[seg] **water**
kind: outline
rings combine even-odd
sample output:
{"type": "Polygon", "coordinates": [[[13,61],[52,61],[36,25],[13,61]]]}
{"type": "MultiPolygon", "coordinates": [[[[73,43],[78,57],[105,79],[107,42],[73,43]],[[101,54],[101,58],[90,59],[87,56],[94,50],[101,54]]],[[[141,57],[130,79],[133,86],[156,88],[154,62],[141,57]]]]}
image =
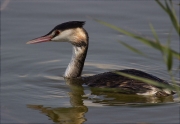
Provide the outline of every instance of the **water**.
{"type": "MultiPolygon", "coordinates": [[[[43,35],[47,33],[55,26],[63,22],[75,20],[86,21],[85,29],[88,31],[90,38],[90,44],[85,66],[83,71],[83,75],[90,75],[112,70],[119,69],[133,68],[142,70],[166,80],[170,80],[159,53],[141,44],[134,40],[105,27],[92,20],[90,17],[101,19],[129,30],[135,31],[147,36],[151,37],[152,35],[148,25],[151,22],[154,26],[159,36],[162,41],[166,40],[172,26],[167,16],[154,1],[97,1],[99,2],[91,1],[73,1],[43,0],[30,1],[20,0],[13,1],[11,0],[3,0],[0,7],[4,6],[1,12],[1,123],[81,123],[180,123],[179,118],[180,109],[177,100],[177,96],[169,97],[160,99],[152,97],[148,97],[127,95],[98,91],[85,86],[72,86],[66,84],[62,76],[70,60],[71,54],[71,45],[67,43],[45,43],[33,45],[26,45],[27,41],[43,35]],[[117,40],[124,41],[143,51],[154,59],[143,58],[120,45],[117,40]]],[[[174,49],[179,50],[178,39],[175,32],[172,33],[172,45],[174,49]]],[[[179,63],[174,61],[175,68],[179,63]]],[[[179,6],[174,5],[177,11],[179,6]]],[[[178,80],[178,76],[175,78],[178,80]]]]}

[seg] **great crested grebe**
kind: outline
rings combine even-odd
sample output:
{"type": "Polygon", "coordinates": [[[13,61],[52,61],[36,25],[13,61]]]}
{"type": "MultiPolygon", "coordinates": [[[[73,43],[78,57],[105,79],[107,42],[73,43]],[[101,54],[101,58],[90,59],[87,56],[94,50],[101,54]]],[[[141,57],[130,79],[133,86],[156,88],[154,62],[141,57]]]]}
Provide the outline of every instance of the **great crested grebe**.
{"type": "MultiPolygon", "coordinates": [[[[67,78],[71,78],[69,79],[81,77],[81,73],[83,69],[84,63],[86,56],[88,48],[89,37],[87,31],[82,26],[86,23],[83,21],[69,21],[71,22],[66,22],[58,25],[52,29],[49,33],[45,35],[27,42],[27,44],[31,44],[45,42],[49,41],[62,42],[70,42],[73,46],[73,53],[72,58],[65,72],[64,77],[67,78]]],[[[96,75],[87,77],[83,77],[82,79],[86,85],[93,87],[100,87],[119,88],[132,94],[145,95],[166,96],[170,95],[175,93],[173,91],[162,88],[145,83],[141,81],[131,79],[117,74],[113,72],[106,72],[96,75]]],[[[127,69],[125,70],[118,70],[115,72],[122,72],[124,73],[142,77],[153,80],[166,85],[170,85],[165,81],[154,76],[138,70],[132,69],[127,69]]]]}

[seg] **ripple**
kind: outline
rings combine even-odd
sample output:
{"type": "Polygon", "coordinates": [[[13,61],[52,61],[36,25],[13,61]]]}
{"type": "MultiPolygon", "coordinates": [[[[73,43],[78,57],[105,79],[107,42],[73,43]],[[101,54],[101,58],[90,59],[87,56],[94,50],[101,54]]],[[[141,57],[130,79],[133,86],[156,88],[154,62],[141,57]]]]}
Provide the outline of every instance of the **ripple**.
{"type": "Polygon", "coordinates": [[[49,60],[51,61],[46,61],[35,63],[38,64],[45,64],[54,63],[62,61],[63,60],[49,60]]]}
{"type": "Polygon", "coordinates": [[[128,68],[126,69],[130,68],[126,66],[122,66],[111,64],[106,64],[98,63],[86,62],[85,65],[87,66],[91,66],[102,69],[111,69],[124,68],[128,68]]]}
{"type": "Polygon", "coordinates": [[[61,80],[62,81],[63,80],[64,82],[64,78],[59,76],[46,75],[44,76],[42,76],[48,79],[60,81],[61,80]]]}

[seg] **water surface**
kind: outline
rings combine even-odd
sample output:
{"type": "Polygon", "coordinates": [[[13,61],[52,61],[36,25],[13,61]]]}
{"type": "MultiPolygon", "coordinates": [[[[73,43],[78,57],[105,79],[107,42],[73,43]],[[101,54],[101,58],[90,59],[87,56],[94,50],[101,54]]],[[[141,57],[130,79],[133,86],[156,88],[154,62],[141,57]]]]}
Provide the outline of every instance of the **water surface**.
{"type": "MultiPolygon", "coordinates": [[[[38,0],[34,1],[20,0],[6,0],[7,4],[1,12],[1,123],[77,123],[158,123],[179,123],[179,103],[177,103],[177,96],[172,96],[165,98],[159,98],[140,96],[126,95],[115,93],[99,91],[85,86],[78,86],[68,85],[64,79],[63,74],[71,58],[71,45],[67,43],[45,43],[33,45],[26,45],[27,41],[45,34],[49,32],[56,25],[64,22],[73,20],[86,21],[85,28],[88,32],[90,37],[90,43],[83,73],[83,75],[92,75],[111,70],[132,68],[141,70],[166,80],[170,80],[166,71],[166,67],[162,60],[160,53],[147,47],[128,37],[118,33],[99,24],[88,17],[94,17],[111,23],[123,28],[140,33],[149,37],[153,36],[149,27],[149,23],[153,24],[161,40],[165,42],[172,27],[169,19],[165,13],[154,1],[95,1],[78,1],[38,0]],[[119,40],[124,41],[141,50],[153,58],[144,58],[128,50],[117,42],[119,40]]],[[[179,49],[177,33],[173,32],[172,37],[172,47],[177,50],[179,49]]],[[[178,64],[178,61],[175,61],[175,68],[178,64]]],[[[2,0],[1,5],[6,1],[2,0]]],[[[179,7],[175,5],[177,11],[179,7]]],[[[178,74],[176,79],[179,80],[178,74]]]]}

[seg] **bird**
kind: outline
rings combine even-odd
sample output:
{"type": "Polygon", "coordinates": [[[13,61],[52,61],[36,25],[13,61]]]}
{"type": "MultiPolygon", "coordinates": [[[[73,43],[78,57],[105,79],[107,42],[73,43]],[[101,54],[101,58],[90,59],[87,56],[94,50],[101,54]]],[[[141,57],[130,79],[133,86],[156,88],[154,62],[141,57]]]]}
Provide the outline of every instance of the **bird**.
{"type": "Polygon", "coordinates": [[[129,69],[110,71],[112,72],[106,72],[91,76],[87,77],[81,77],[81,75],[86,57],[88,49],[89,43],[89,38],[88,33],[84,28],[85,21],[69,21],[60,24],[54,27],[50,32],[43,36],[34,39],[27,42],[27,44],[33,44],[45,42],[68,42],[72,44],[73,50],[72,57],[70,62],[68,65],[64,74],[64,78],[67,79],[73,79],[80,78],[83,80],[84,84],[88,85],[89,87],[106,88],[115,88],[119,89],[124,93],[142,95],[166,96],[173,95],[175,92],[169,89],[149,84],[142,81],[137,80],[126,77],[118,74],[118,72],[119,72],[132,75],[141,77],[152,80],[164,85],[171,86],[168,82],[157,77],[142,71],[134,69],[129,69]]]}

